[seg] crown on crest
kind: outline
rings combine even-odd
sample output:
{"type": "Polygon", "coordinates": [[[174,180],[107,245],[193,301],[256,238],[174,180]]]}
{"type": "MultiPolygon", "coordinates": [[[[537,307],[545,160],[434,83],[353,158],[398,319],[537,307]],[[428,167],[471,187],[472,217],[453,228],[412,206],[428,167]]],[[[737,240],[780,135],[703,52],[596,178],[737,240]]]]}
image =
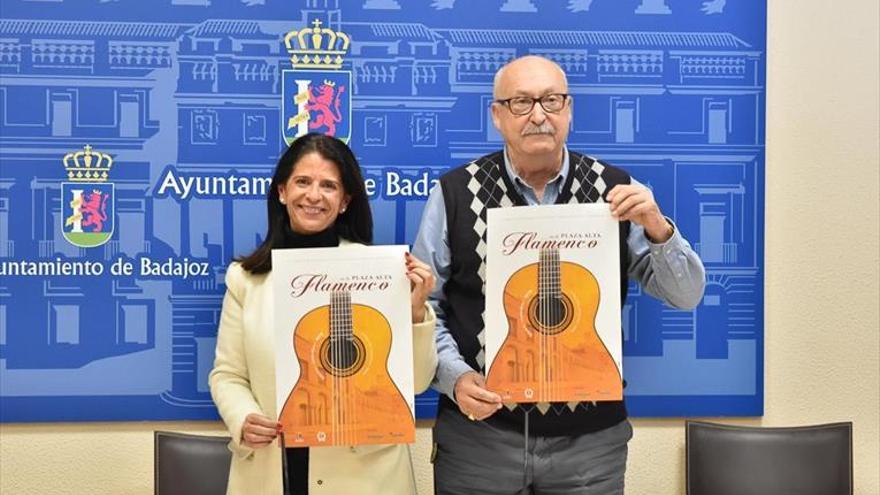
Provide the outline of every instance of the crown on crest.
{"type": "Polygon", "coordinates": [[[293,67],[303,69],[315,68],[326,69],[339,69],[350,44],[350,38],[343,32],[321,27],[322,22],[318,19],[314,19],[312,28],[307,27],[298,31],[290,31],[285,35],[284,40],[293,67]],[[294,47],[292,43],[295,38],[298,45],[294,47]]]}
{"type": "Polygon", "coordinates": [[[92,150],[91,146],[87,144],[81,151],[67,153],[63,158],[63,163],[68,175],[69,180],[75,182],[106,182],[113,163],[113,159],[110,155],[92,150]]]}

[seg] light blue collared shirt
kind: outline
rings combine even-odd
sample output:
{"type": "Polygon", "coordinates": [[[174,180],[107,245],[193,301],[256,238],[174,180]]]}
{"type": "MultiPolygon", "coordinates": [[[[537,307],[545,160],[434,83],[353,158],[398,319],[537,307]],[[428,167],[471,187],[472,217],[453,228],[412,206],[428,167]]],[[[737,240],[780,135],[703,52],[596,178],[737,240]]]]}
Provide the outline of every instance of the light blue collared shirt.
{"type": "MultiPolygon", "coordinates": [[[[700,259],[676,228],[672,237],[664,243],[656,244],[648,240],[642,226],[632,223],[627,241],[630,257],[627,275],[636,280],[646,292],[675,308],[684,309],[692,308],[698,304],[702,297],[705,284],[705,271],[700,259]]],[[[438,356],[438,365],[432,387],[454,400],[454,384],[464,372],[474,371],[464,360],[455,341],[446,325],[446,317],[439,304],[444,298],[443,288],[451,273],[451,254],[449,246],[446,213],[442,189],[439,183],[429,195],[413,250],[414,255],[431,266],[437,278],[435,287],[428,300],[437,314],[435,334],[438,356]]],[[[545,185],[542,200],[538,201],[536,192],[516,174],[508,158],[506,149],[504,155],[505,169],[518,191],[530,205],[555,203],[567,176],[569,159],[568,151],[565,147],[560,172],[545,185]]],[[[633,184],[640,184],[633,178],[633,184]]]]}

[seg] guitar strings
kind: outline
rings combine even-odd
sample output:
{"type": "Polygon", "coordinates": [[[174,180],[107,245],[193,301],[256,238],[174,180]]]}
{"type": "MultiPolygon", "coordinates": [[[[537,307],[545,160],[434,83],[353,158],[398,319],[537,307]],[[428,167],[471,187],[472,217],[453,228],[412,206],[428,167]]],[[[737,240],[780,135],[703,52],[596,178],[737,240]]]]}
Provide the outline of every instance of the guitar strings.
{"type": "Polygon", "coordinates": [[[546,344],[547,334],[547,315],[549,307],[547,293],[547,250],[542,249],[539,255],[541,259],[539,267],[541,282],[539,289],[540,305],[540,309],[541,313],[539,317],[540,332],[539,339],[540,355],[541,357],[540,392],[536,398],[539,402],[545,400],[548,365],[546,344]]]}
{"type": "Polygon", "coordinates": [[[346,430],[346,444],[354,444],[354,428],[356,424],[356,414],[353,394],[350,390],[352,384],[350,379],[351,353],[351,335],[352,330],[351,321],[351,315],[352,309],[351,300],[351,296],[349,292],[345,292],[343,297],[345,301],[344,324],[344,333],[342,341],[343,349],[343,363],[345,367],[345,373],[343,373],[343,377],[345,405],[344,410],[346,430]]]}
{"type": "MultiPolygon", "coordinates": [[[[344,398],[342,383],[342,377],[339,369],[342,354],[340,333],[341,317],[338,317],[337,325],[336,346],[336,359],[334,363],[334,374],[337,385],[337,407],[339,422],[339,437],[337,438],[336,445],[342,445],[345,438],[345,421],[344,398]]],[[[341,294],[337,293],[337,301],[341,314],[343,303],[341,294]]]]}
{"type": "Polygon", "coordinates": [[[342,323],[343,301],[339,292],[332,293],[335,310],[333,316],[334,323],[333,334],[331,337],[331,342],[333,353],[333,358],[331,362],[334,392],[334,426],[335,432],[332,445],[340,445],[344,438],[345,433],[344,426],[343,394],[341,378],[339,371],[341,356],[341,341],[340,337],[341,331],[340,327],[342,323]]]}
{"type": "Polygon", "coordinates": [[[556,363],[557,351],[559,344],[556,339],[558,327],[562,322],[566,309],[562,300],[561,281],[561,263],[558,249],[550,248],[539,251],[538,316],[537,320],[539,361],[541,368],[538,374],[538,384],[539,392],[536,398],[536,402],[551,402],[561,395],[564,362],[556,363]]]}
{"type": "Polygon", "coordinates": [[[546,401],[547,387],[549,376],[549,360],[547,354],[548,325],[547,322],[549,315],[549,297],[547,293],[549,284],[547,267],[548,263],[549,253],[544,250],[544,270],[543,272],[544,292],[542,300],[543,309],[542,322],[542,351],[543,365],[542,376],[543,380],[542,384],[540,401],[546,401]]]}
{"type": "MultiPolygon", "coordinates": [[[[552,321],[554,325],[554,336],[560,322],[561,316],[559,313],[560,309],[559,301],[559,277],[560,263],[558,250],[552,250],[551,280],[553,304],[552,309],[552,321]]],[[[564,363],[559,366],[555,366],[553,370],[557,373],[552,378],[551,385],[552,389],[551,400],[558,397],[558,388],[562,386],[559,381],[564,363]]],[[[557,356],[556,353],[558,346],[558,341],[554,338],[552,341],[552,346],[551,353],[555,360],[557,356]]]]}

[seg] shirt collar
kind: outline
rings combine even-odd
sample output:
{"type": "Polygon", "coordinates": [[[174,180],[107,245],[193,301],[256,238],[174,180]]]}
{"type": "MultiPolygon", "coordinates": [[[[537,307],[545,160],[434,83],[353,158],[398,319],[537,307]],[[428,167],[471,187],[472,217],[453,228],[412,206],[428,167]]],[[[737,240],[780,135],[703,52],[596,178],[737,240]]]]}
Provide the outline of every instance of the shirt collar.
{"type": "MultiPolygon", "coordinates": [[[[526,187],[532,189],[516,172],[512,166],[511,160],[509,159],[507,147],[505,146],[503,154],[506,173],[512,182],[519,188],[526,187]]],[[[555,184],[564,185],[568,172],[569,154],[566,146],[564,146],[561,166],[557,175],[550,179],[547,183],[548,185],[555,184]]]]}

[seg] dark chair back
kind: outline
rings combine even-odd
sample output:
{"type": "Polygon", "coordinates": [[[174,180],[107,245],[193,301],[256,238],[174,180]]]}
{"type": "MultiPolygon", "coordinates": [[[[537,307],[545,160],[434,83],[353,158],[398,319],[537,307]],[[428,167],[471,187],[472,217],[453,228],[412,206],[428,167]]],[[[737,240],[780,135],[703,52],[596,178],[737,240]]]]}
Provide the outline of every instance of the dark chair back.
{"type": "Polygon", "coordinates": [[[194,435],[162,431],[154,431],[154,495],[225,495],[227,487],[231,457],[231,453],[227,447],[230,437],[194,435]]]}
{"type": "Polygon", "coordinates": [[[750,427],[686,421],[686,463],[687,495],[849,495],[853,494],[852,435],[852,422],[796,427],[750,427]]]}

